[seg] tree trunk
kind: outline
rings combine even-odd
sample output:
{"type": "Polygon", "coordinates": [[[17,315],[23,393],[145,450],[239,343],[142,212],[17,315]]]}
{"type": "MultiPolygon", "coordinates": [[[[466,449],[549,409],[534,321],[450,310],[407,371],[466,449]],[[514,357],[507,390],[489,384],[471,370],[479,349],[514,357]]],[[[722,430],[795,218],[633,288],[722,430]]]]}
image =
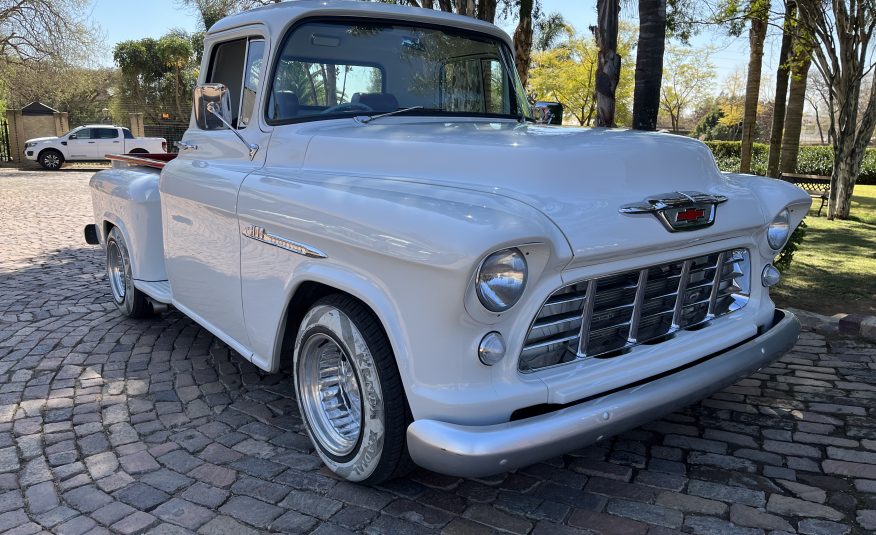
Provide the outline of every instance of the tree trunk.
{"type": "Polygon", "coordinates": [[[819,110],[817,105],[813,105],[813,107],[815,114],[816,123],[818,130],[821,145],[825,145],[825,141],[820,117],[819,110]]]}
{"type": "Polygon", "coordinates": [[[847,98],[854,98],[854,102],[846,101],[840,103],[839,123],[841,127],[834,132],[834,160],[831,193],[828,214],[829,219],[847,219],[849,216],[853,191],[867,147],[876,126],[876,74],[871,82],[868,103],[858,123],[857,104],[861,89],[848,91],[847,98]]]}
{"type": "Polygon", "coordinates": [[[438,0],[439,2],[439,8],[441,11],[448,12],[453,12],[452,5],[450,0],[438,0]]]}
{"type": "Polygon", "coordinates": [[[751,173],[752,150],[754,141],[759,93],[761,79],[763,50],[767,27],[766,19],[757,14],[752,14],[750,31],[749,36],[750,52],[747,76],[742,131],[740,159],[740,173],[751,173]]]}
{"type": "Polygon", "coordinates": [[[784,141],[781,148],[780,167],[781,172],[788,173],[795,173],[799,150],[806,89],[808,78],[807,74],[812,61],[807,57],[794,71],[794,75],[791,80],[784,126],[784,141]]]}
{"type": "Polygon", "coordinates": [[[433,0],[422,0],[421,3],[421,7],[425,8],[426,9],[434,9],[434,4],[433,0]]]}
{"type": "Polygon", "coordinates": [[[532,44],[533,31],[532,22],[533,0],[520,0],[519,22],[513,37],[515,57],[515,63],[521,82],[525,88],[527,80],[532,44]]]}
{"type": "Polygon", "coordinates": [[[496,11],[497,7],[497,0],[478,0],[477,14],[477,18],[491,23],[495,22],[496,11]]]}
{"type": "MultiPolygon", "coordinates": [[[[640,23],[636,62],[632,128],[642,130],[656,130],[660,101],[666,29],[666,0],[639,0],[639,17],[640,23]]],[[[673,130],[677,133],[677,120],[673,117],[673,130]]]]}
{"type": "Polygon", "coordinates": [[[616,104],[616,90],[619,80],[621,65],[621,58],[617,53],[619,0],[597,0],[597,15],[598,25],[590,28],[594,33],[598,50],[598,66],[595,78],[596,92],[596,125],[600,127],[611,127],[615,125],[614,120],[616,104]]]}
{"type": "Polygon", "coordinates": [[[791,0],[786,3],[784,25],[779,60],[779,66],[777,71],[774,104],[774,112],[772,120],[767,175],[771,177],[778,177],[779,171],[779,158],[782,145],[784,124],[786,109],[786,102],[790,73],[788,62],[791,57],[792,34],[794,19],[796,12],[796,3],[791,0]]]}

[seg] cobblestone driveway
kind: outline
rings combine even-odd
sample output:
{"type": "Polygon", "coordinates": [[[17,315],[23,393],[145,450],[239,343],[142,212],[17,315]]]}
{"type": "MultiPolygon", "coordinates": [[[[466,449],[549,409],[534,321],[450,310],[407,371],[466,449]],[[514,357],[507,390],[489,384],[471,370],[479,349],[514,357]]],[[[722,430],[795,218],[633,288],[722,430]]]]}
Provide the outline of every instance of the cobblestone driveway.
{"type": "Polygon", "coordinates": [[[243,534],[261,530],[328,533],[490,532],[664,534],[678,531],[697,534],[862,533],[876,531],[876,347],[843,340],[826,341],[815,333],[805,333],[797,348],[777,364],[698,405],[600,444],[514,473],[481,480],[462,480],[421,471],[376,489],[336,481],[325,471],[302,433],[288,374],[263,375],[198,326],[175,311],[150,321],[125,321],[110,304],[100,249],[84,245],[80,230],[91,218],[86,172],[23,172],[0,170],[0,533],[31,533],[43,530],[66,534],[118,532],[243,534]]]}

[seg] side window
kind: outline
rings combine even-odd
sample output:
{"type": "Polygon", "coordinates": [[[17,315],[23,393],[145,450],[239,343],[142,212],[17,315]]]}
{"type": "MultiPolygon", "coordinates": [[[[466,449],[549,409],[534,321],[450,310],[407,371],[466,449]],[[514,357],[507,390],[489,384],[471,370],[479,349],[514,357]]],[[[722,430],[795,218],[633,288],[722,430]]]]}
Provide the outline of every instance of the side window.
{"type": "Polygon", "coordinates": [[[71,135],[75,135],[75,139],[93,139],[92,133],[92,129],[88,128],[83,128],[76,131],[71,135]]]}
{"type": "Polygon", "coordinates": [[[262,68],[265,45],[263,40],[251,39],[249,43],[243,79],[243,87],[240,105],[240,116],[238,122],[238,128],[245,128],[249,123],[252,117],[255,101],[260,83],[261,69],[262,68]]]}
{"type": "Polygon", "coordinates": [[[127,128],[122,128],[124,139],[134,139],[134,137],[130,130],[127,128]]]}
{"type": "Polygon", "coordinates": [[[209,74],[207,78],[207,83],[222,83],[228,88],[232,104],[232,124],[236,125],[239,118],[239,111],[238,104],[240,103],[247,39],[238,39],[214,45],[213,49],[209,74]]]}
{"type": "Polygon", "coordinates": [[[494,59],[478,58],[466,58],[451,62],[444,65],[440,84],[442,97],[442,107],[449,111],[485,113],[509,113],[508,106],[509,100],[506,94],[505,81],[507,77],[500,62],[494,59]]]}
{"type": "Polygon", "coordinates": [[[118,137],[118,133],[117,129],[113,128],[96,128],[94,138],[99,139],[115,139],[118,137]]]}

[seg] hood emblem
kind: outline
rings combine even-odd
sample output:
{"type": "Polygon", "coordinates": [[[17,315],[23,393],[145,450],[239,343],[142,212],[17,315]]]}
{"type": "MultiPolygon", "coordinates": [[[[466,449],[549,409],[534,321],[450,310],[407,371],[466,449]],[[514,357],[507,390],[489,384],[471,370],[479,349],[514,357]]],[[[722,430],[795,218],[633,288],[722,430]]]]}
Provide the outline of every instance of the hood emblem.
{"type": "Polygon", "coordinates": [[[710,226],[714,223],[717,205],[727,201],[727,197],[723,195],[715,195],[692,191],[674,192],[650,196],[646,200],[621,206],[618,211],[623,214],[641,214],[650,213],[655,215],[669,232],[674,232],[700,229],[710,226]]]}

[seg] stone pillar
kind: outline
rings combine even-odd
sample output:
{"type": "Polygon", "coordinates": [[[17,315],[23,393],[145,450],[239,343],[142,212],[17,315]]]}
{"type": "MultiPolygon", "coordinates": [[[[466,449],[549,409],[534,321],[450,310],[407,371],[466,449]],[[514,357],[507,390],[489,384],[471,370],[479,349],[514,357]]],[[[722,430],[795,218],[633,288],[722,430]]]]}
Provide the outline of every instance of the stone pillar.
{"type": "Polygon", "coordinates": [[[54,119],[56,135],[60,136],[69,131],[70,130],[69,123],[69,116],[68,112],[56,112],[53,115],[54,119]]]}
{"type": "Polygon", "coordinates": [[[145,137],[144,124],[144,115],[141,111],[136,113],[130,113],[130,118],[131,130],[132,134],[136,137],[145,137]]]}
{"type": "Polygon", "coordinates": [[[21,110],[7,110],[6,115],[8,125],[9,141],[9,148],[12,162],[21,163],[23,159],[24,144],[26,140],[23,125],[21,110]]]}

